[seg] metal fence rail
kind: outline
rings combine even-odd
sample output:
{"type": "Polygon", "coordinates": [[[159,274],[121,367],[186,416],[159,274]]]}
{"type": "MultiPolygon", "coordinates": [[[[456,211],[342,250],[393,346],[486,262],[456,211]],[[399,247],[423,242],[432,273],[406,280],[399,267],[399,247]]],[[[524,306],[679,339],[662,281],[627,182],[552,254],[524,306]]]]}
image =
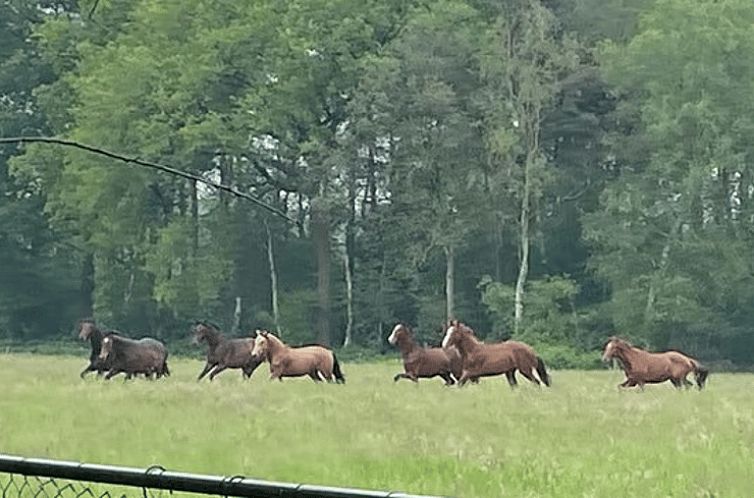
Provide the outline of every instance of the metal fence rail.
{"type": "Polygon", "coordinates": [[[30,497],[119,497],[138,496],[147,498],[164,494],[185,493],[196,495],[210,495],[267,498],[430,498],[425,496],[391,492],[328,487],[248,479],[241,476],[226,477],[169,471],[157,465],[146,469],[31,458],[0,454],[0,489],[3,498],[30,497]]]}

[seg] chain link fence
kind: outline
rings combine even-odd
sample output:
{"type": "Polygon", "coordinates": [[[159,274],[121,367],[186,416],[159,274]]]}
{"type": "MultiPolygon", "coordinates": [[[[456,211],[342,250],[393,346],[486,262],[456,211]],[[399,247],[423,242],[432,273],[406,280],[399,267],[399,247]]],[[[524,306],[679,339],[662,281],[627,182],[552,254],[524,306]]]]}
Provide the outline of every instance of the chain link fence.
{"type": "Polygon", "coordinates": [[[429,497],[392,492],[327,487],[247,479],[242,476],[223,477],[169,471],[157,465],[146,469],[29,458],[0,454],[0,488],[2,498],[72,498],[76,497],[113,498],[137,497],[141,498],[207,496],[275,498],[433,498],[429,497]]]}

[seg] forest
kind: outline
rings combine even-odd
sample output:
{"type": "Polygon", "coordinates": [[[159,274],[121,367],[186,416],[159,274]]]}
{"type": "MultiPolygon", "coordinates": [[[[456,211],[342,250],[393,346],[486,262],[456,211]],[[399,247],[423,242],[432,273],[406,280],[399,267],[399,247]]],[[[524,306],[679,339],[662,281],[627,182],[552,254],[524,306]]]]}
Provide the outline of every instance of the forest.
{"type": "Polygon", "coordinates": [[[538,347],[553,364],[587,364],[610,335],[618,334],[651,349],[678,348],[709,361],[746,367],[754,350],[754,140],[754,4],[749,0],[293,0],[5,0],[0,3],[0,137],[39,136],[57,137],[173,167],[249,195],[256,203],[206,185],[65,146],[9,143],[0,145],[0,340],[17,342],[72,340],[76,319],[91,315],[110,328],[176,340],[187,338],[194,319],[210,319],[235,336],[260,327],[279,332],[288,343],[317,342],[376,353],[390,350],[385,340],[396,321],[410,324],[422,342],[438,344],[445,319],[460,318],[488,341],[515,337],[538,347]]]}

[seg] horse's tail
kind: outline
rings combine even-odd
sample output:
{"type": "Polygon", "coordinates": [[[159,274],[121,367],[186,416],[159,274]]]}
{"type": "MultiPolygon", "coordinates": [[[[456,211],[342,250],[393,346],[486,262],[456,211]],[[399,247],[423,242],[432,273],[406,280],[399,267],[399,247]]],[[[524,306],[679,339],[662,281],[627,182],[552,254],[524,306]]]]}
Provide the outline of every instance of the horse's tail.
{"type": "Polygon", "coordinates": [[[170,375],[170,370],[169,370],[167,361],[168,357],[168,353],[166,352],[163,360],[162,369],[162,375],[169,377],[170,375]]]}
{"type": "Polygon", "coordinates": [[[551,380],[549,375],[546,370],[545,365],[541,357],[537,356],[536,358],[537,362],[536,370],[541,380],[548,388],[551,384],[551,380]]]}
{"type": "Polygon", "coordinates": [[[704,386],[707,378],[709,374],[709,370],[705,367],[695,360],[692,360],[693,370],[695,375],[695,379],[699,390],[701,390],[704,386]]]}
{"type": "Polygon", "coordinates": [[[345,378],[341,370],[340,365],[334,352],[332,353],[333,359],[333,374],[335,377],[337,383],[345,383],[345,378]]]}

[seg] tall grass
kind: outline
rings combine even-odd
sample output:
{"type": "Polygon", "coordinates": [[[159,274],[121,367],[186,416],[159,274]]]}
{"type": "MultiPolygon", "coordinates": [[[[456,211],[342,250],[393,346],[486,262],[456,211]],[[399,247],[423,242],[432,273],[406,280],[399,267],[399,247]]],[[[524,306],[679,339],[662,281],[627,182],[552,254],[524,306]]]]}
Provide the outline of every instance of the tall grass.
{"type": "Polygon", "coordinates": [[[555,371],[552,389],[537,389],[521,378],[521,387],[513,393],[502,378],[484,379],[480,385],[460,389],[443,387],[441,380],[392,383],[392,375],[401,369],[399,363],[343,364],[347,385],[316,385],[304,378],[271,383],[264,365],[245,383],[237,370],[223,373],[212,384],[194,381],[202,363],[188,359],[171,362],[172,377],[161,382],[81,379],[77,375],[86,363],[84,358],[0,354],[0,451],[22,455],[144,467],[157,463],[174,470],[230,475],[237,474],[264,479],[470,497],[527,496],[751,496],[750,472],[754,465],[754,376],[746,374],[713,374],[707,391],[676,392],[669,385],[651,386],[643,392],[619,392],[615,386],[623,379],[619,372],[555,371]]]}

